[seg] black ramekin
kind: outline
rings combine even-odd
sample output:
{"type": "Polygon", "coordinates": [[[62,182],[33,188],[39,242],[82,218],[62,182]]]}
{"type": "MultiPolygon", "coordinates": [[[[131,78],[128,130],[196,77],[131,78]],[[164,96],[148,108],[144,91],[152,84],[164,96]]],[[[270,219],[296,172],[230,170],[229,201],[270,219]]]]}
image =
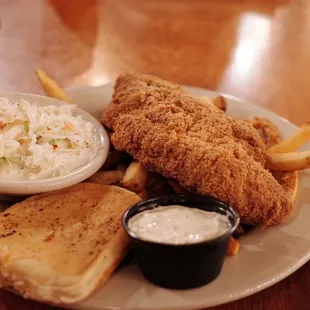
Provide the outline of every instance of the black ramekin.
{"type": "Polygon", "coordinates": [[[123,224],[126,231],[132,240],[133,246],[138,263],[143,274],[150,282],[162,287],[174,289],[186,289],[195,288],[206,284],[216,279],[221,270],[228,246],[229,239],[239,224],[239,217],[235,211],[228,205],[210,196],[186,195],[171,195],[143,201],[127,209],[123,216],[123,224]],[[169,205],[180,205],[204,210],[217,212],[228,216],[231,223],[231,228],[224,234],[213,239],[208,240],[193,244],[175,245],[153,242],[142,239],[129,229],[128,224],[129,219],[138,213],[161,206],[167,206],[169,205]]]}

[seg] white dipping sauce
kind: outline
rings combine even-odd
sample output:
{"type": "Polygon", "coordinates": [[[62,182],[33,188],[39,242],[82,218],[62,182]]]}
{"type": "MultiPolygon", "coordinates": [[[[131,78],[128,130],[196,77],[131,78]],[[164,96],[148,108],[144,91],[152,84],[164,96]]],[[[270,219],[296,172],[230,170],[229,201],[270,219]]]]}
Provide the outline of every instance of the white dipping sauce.
{"type": "Polygon", "coordinates": [[[195,208],[191,208],[177,205],[169,205],[171,206],[159,207],[139,213],[132,217],[128,222],[128,226],[136,235],[145,240],[169,244],[190,244],[212,239],[223,234],[229,230],[231,226],[228,216],[219,213],[206,211],[195,208]]]}

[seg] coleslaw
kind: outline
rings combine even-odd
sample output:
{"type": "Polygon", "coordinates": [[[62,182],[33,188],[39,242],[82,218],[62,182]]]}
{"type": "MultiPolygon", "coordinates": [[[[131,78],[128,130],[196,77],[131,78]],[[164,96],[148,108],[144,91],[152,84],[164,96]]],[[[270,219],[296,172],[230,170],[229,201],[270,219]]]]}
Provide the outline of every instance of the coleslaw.
{"type": "Polygon", "coordinates": [[[43,179],[66,175],[71,171],[91,160],[95,155],[99,147],[99,143],[94,137],[94,127],[92,123],[86,121],[80,116],[73,115],[76,106],[71,104],[63,105],[38,106],[37,104],[22,100],[13,102],[5,98],[0,98],[0,180],[32,180],[43,179]]]}

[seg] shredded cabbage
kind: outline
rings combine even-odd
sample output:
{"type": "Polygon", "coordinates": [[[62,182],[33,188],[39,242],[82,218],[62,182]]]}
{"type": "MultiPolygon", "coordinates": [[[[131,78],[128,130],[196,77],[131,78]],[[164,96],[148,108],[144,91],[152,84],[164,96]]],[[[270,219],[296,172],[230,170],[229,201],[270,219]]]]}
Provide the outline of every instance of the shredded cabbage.
{"type": "Polygon", "coordinates": [[[99,146],[94,134],[94,127],[92,123],[86,121],[80,116],[74,116],[75,105],[46,106],[42,107],[28,102],[24,100],[13,102],[5,98],[0,98],[0,179],[12,180],[29,179],[41,179],[65,175],[79,166],[90,160],[95,154],[99,146]]]}

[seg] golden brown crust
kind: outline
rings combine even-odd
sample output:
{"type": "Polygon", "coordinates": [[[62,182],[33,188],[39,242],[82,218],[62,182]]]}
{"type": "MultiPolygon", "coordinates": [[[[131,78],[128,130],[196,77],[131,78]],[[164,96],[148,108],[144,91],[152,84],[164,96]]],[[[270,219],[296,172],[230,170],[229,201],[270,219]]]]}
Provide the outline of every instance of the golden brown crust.
{"type": "Polygon", "coordinates": [[[103,114],[102,122],[112,130],[112,141],[115,148],[129,153],[143,165],[150,170],[159,172],[166,177],[178,180],[182,187],[199,194],[209,194],[229,203],[236,209],[244,223],[255,226],[266,226],[280,223],[290,214],[293,206],[287,195],[269,172],[263,168],[265,161],[265,146],[262,140],[250,123],[233,119],[211,105],[207,105],[187,94],[177,85],[149,76],[127,74],[118,78],[112,103],[103,114]]]}
{"type": "Polygon", "coordinates": [[[125,209],[141,200],[137,195],[119,187],[88,183],[81,183],[67,189],[31,197],[20,203],[16,204],[0,215],[0,227],[2,233],[0,237],[0,287],[13,287],[26,298],[57,303],[71,303],[85,298],[104,282],[118,265],[126,253],[129,242],[128,238],[121,225],[121,217],[125,209]]]}
{"type": "Polygon", "coordinates": [[[267,149],[281,142],[282,141],[280,133],[276,125],[272,123],[269,119],[265,118],[262,118],[256,117],[252,120],[252,124],[254,127],[259,133],[263,140],[265,144],[267,149]]]}
{"type": "MultiPolygon", "coordinates": [[[[268,148],[281,142],[282,140],[280,133],[277,127],[268,119],[255,117],[251,122],[258,131],[262,138],[264,142],[268,148]]],[[[297,193],[298,183],[298,172],[272,172],[273,177],[277,180],[289,197],[291,197],[292,202],[294,202],[297,193]]],[[[247,232],[252,227],[245,227],[241,223],[234,234],[234,237],[238,238],[247,232]]]]}

